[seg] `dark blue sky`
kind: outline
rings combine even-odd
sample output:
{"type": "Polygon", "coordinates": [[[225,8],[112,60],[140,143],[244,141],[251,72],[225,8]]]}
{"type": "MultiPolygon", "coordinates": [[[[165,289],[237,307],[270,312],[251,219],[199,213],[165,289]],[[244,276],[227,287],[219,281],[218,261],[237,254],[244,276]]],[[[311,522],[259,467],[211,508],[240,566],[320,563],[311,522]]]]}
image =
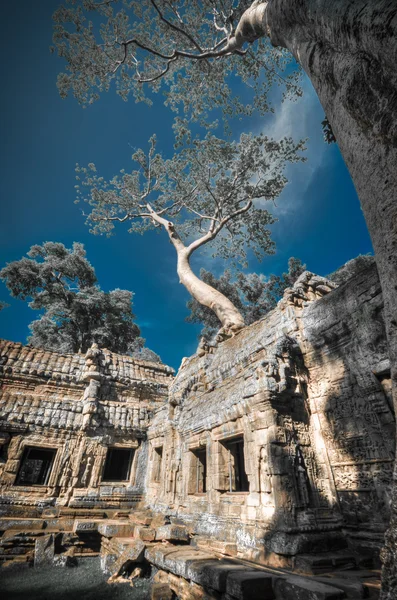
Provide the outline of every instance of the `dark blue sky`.
{"type": "MultiPolygon", "coordinates": [[[[62,242],[69,247],[73,241],[83,242],[103,289],[123,288],[135,291],[134,311],[148,346],[160,355],[165,363],[177,368],[183,357],[193,353],[197,345],[197,327],[185,323],[187,294],[176,278],[174,252],[164,234],[149,233],[142,237],[130,235],[120,227],[112,239],[89,235],[80,207],[74,204],[75,164],[95,163],[102,175],[110,177],[122,168],[130,169],[132,148],[145,145],[151,134],[157,133],[162,151],[170,152],[172,148],[172,116],[159,99],[152,108],[131,101],[126,103],[113,93],[106,94],[93,106],[83,110],[72,97],[61,101],[56,88],[57,73],[63,68],[60,60],[49,53],[52,31],[51,15],[60,0],[40,2],[5,0],[2,5],[1,34],[2,73],[1,122],[2,150],[0,188],[0,265],[21,258],[33,244],[50,240],[62,242]]],[[[249,127],[255,132],[263,131],[274,136],[308,137],[308,163],[288,168],[289,184],[279,199],[276,212],[280,221],[272,227],[278,251],[260,264],[252,262],[249,270],[270,274],[285,271],[289,256],[300,256],[310,270],[323,275],[331,272],[349,259],[372,250],[364,220],[353,185],[336,145],[326,146],[322,140],[321,123],[323,112],[307,78],[304,83],[305,95],[299,102],[280,105],[275,114],[251,120],[249,127]]],[[[10,299],[6,287],[0,282],[0,299],[10,303],[10,307],[0,312],[0,337],[24,342],[28,334],[28,325],[36,314],[21,301],[10,299]]],[[[208,255],[195,258],[194,265],[196,271],[202,266],[220,272],[226,266],[218,261],[212,266],[208,255]]]]}

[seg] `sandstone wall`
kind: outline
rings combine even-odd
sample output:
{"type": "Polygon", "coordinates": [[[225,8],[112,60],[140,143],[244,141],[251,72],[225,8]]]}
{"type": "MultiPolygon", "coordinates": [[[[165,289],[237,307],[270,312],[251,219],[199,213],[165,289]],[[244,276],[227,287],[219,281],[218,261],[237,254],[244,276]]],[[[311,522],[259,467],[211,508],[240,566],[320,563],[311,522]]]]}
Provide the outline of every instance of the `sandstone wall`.
{"type": "MultiPolygon", "coordinates": [[[[41,506],[55,504],[92,507],[132,505],[141,499],[143,491],[144,472],[146,468],[146,446],[144,441],[151,414],[167,400],[168,384],[174,372],[169,367],[136,360],[93,347],[86,355],[65,355],[50,353],[12,342],[0,341],[0,436],[2,445],[0,459],[1,511],[8,514],[17,505],[34,505],[41,506]],[[41,449],[50,451],[51,467],[40,485],[21,483],[20,470],[29,449],[36,451],[41,449]],[[127,481],[103,482],[103,473],[109,447],[133,451],[127,455],[132,464],[125,467],[127,481]]],[[[27,464],[30,470],[40,467],[41,462],[27,464]]]]}
{"type": "Polygon", "coordinates": [[[306,272],[271,313],[207,353],[186,360],[170,388],[169,406],[157,411],[149,428],[149,465],[147,475],[147,499],[152,508],[178,516],[190,525],[195,534],[236,544],[237,551],[255,559],[263,559],[268,552],[289,556],[319,547],[323,550],[345,530],[351,537],[380,546],[388,514],[392,463],[394,452],[394,418],[389,397],[389,372],[382,315],[383,305],[376,268],[372,265],[361,270],[338,288],[331,282],[306,272]],[[236,471],[236,447],[243,456],[246,479],[236,471]]]}

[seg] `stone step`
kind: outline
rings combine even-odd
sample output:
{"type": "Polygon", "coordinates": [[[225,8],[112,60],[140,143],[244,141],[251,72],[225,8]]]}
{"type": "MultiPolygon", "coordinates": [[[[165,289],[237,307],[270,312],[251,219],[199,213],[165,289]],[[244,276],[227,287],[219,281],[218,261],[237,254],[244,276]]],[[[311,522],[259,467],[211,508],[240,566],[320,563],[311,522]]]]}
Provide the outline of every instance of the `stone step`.
{"type": "Polygon", "coordinates": [[[358,599],[366,598],[368,595],[368,590],[364,584],[360,580],[356,578],[346,579],[333,576],[328,577],[315,577],[315,580],[321,583],[335,587],[344,591],[347,598],[358,599]]]}
{"type": "Polygon", "coordinates": [[[313,574],[323,573],[337,569],[354,569],[357,565],[354,554],[344,551],[332,552],[313,554],[301,554],[296,556],[294,562],[294,570],[302,573],[313,574]]]}
{"type": "Polygon", "coordinates": [[[238,600],[271,600],[275,597],[272,585],[272,575],[258,571],[252,572],[240,571],[238,572],[231,573],[227,576],[226,583],[226,594],[232,598],[238,600]]]}
{"type": "Polygon", "coordinates": [[[344,591],[333,586],[322,583],[312,579],[295,576],[290,577],[276,578],[273,585],[276,600],[339,600],[345,598],[346,596],[344,591]]]}

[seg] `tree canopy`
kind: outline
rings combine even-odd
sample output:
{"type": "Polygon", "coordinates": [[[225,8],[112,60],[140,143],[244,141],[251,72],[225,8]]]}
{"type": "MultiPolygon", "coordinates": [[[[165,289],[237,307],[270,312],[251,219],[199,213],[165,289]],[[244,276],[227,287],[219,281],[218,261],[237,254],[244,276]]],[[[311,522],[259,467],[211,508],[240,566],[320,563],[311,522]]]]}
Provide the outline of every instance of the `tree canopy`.
{"type": "Polygon", "coordinates": [[[245,264],[248,249],[252,250],[259,259],[273,250],[274,244],[271,240],[269,226],[276,220],[265,207],[265,201],[275,201],[288,182],[284,173],[287,162],[294,163],[306,160],[301,153],[305,148],[303,139],[295,143],[290,137],[277,142],[262,135],[256,136],[243,134],[238,142],[229,142],[208,134],[204,140],[196,139],[167,161],[156,150],[156,137],[151,138],[149,151],[137,150],[132,157],[135,169],[128,173],[124,171],[107,181],[97,173],[95,165],[91,164],[86,167],[77,166],[77,200],[85,199],[91,207],[88,222],[93,233],[111,234],[116,223],[127,222],[131,232],[141,234],[152,228],[164,226],[158,216],[172,223],[179,236],[193,251],[208,243],[213,247],[213,255],[245,264]]]}
{"type": "Polygon", "coordinates": [[[141,358],[151,360],[159,360],[155,353],[144,347],[144,342],[132,311],[133,292],[117,289],[107,292],[102,291],[98,285],[94,269],[87,259],[83,244],[74,243],[72,249],[68,249],[61,243],[47,242],[41,245],[32,246],[26,257],[8,264],[0,272],[0,278],[4,281],[12,296],[24,300],[31,299],[29,305],[32,309],[42,311],[41,316],[30,324],[31,334],[27,341],[32,345],[53,351],[68,352],[85,352],[95,341],[100,346],[119,353],[130,353],[141,358]]]}
{"type": "MultiPolygon", "coordinates": [[[[275,307],[286,289],[293,286],[298,277],[305,271],[306,267],[299,259],[291,257],[288,262],[288,271],[279,276],[273,275],[266,277],[262,274],[238,272],[234,275],[231,270],[226,270],[217,278],[209,271],[201,269],[200,276],[203,281],[223,294],[230,299],[243,316],[246,325],[250,325],[264,316],[275,307]]],[[[199,323],[203,325],[200,335],[205,341],[210,341],[219,329],[220,323],[213,311],[202,305],[193,298],[186,303],[190,313],[186,320],[191,323],[199,323]]]]}
{"type": "Polygon", "coordinates": [[[205,139],[188,140],[180,151],[171,159],[165,160],[156,150],[156,138],[151,138],[149,151],[137,150],[132,157],[136,168],[129,173],[123,171],[108,182],[98,174],[94,164],[83,167],[77,166],[78,199],[83,198],[92,206],[88,219],[94,233],[112,233],[115,223],[128,222],[131,232],[142,233],[153,227],[164,227],[177,253],[177,270],[180,281],[195,299],[215,312],[226,335],[233,334],[244,325],[244,320],[230,301],[195,276],[189,264],[191,254],[209,243],[212,247],[213,255],[245,265],[248,251],[252,251],[259,260],[267,253],[273,253],[273,244],[268,226],[275,220],[264,206],[265,201],[275,201],[287,183],[284,173],[286,164],[303,160],[304,141],[294,142],[290,137],[277,141],[264,136],[242,135],[239,142],[229,142],[208,134],[205,139]]]}
{"type": "Polygon", "coordinates": [[[102,92],[114,85],[119,95],[125,100],[131,92],[137,101],[151,102],[151,91],[157,91],[162,83],[166,104],[175,111],[183,109],[186,117],[204,121],[209,112],[218,107],[226,114],[251,114],[256,108],[261,114],[272,109],[268,92],[274,84],[281,85],[284,96],[295,98],[302,94],[299,82],[300,72],[289,53],[283,49],[273,47],[267,38],[261,37],[254,46],[243,46],[259,38],[259,21],[256,13],[260,0],[142,0],[138,2],[127,0],[67,0],[54,14],[54,49],[66,62],[66,71],[58,76],[58,86],[61,96],[65,96],[71,91],[81,104],[86,105],[96,100],[102,92]],[[240,98],[233,94],[233,76],[250,85],[253,93],[250,97],[240,98]]]}

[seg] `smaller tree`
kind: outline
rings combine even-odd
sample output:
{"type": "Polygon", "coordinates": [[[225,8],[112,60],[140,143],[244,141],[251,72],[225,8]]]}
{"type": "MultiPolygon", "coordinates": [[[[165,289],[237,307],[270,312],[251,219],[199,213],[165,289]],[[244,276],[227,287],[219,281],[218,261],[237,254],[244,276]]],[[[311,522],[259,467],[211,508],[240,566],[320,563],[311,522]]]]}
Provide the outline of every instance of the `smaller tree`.
{"type": "MultiPolygon", "coordinates": [[[[193,253],[206,245],[212,245],[213,255],[242,264],[247,263],[247,250],[251,250],[259,260],[267,253],[272,253],[274,245],[268,228],[275,220],[264,207],[264,201],[277,199],[287,182],[284,173],[286,164],[303,160],[299,152],[304,149],[303,141],[296,143],[289,137],[277,142],[264,136],[242,135],[239,142],[228,142],[207,134],[205,139],[188,143],[171,160],[164,160],[156,151],[156,139],[152,136],[148,155],[139,149],[132,157],[138,168],[129,173],[123,171],[108,182],[96,174],[95,164],[85,168],[77,167],[78,177],[89,190],[87,202],[93,207],[88,217],[93,233],[112,234],[115,222],[129,222],[131,232],[143,233],[154,226],[165,229],[177,255],[177,270],[180,281],[197,301],[214,312],[221,325],[221,334],[232,335],[244,326],[243,316],[229,298],[197,277],[190,268],[190,259],[193,253]]],[[[83,194],[78,185],[78,199],[83,194]]]]}
{"type": "MultiPolygon", "coordinates": [[[[29,305],[32,309],[44,311],[41,317],[30,324],[31,334],[27,341],[32,345],[53,351],[68,352],[85,352],[95,341],[100,346],[119,353],[134,353],[140,356],[144,343],[132,312],[132,291],[116,289],[106,293],[98,286],[94,269],[87,259],[83,244],[74,243],[72,249],[68,249],[61,243],[47,242],[42,245],[32,246],[26,257],[8,264],[0,272],[0,278],[4,281],[12,296],[24,300],[31,298],[29,305]]],[[[153,352],[149,360],[156,360],[156,356],[153,352]]],[[[147,351],[142,358],[148,358],[147,351]]]]}
{"type": "MultiPolygon", "coordinates": [[[[267,278],[261,274],[251,273],[247,274],[240,272],[234,277],[231,271],[227,269],[218,279],[209,271],[201,269],[200,276],[206,283],[219,291],[229,298],[242,314],[247,325],[252,324],[264,316],[275,307],[287,288],[292,286],[301,274],[305,271],[306,267],[299,259],[291,257],[288,262],[288,271],[279,276],[271,275],[267,278]]],[[[204,326],[200,333],[200,338],[208,342],[215,336],[220,324],[214,312],[202,305],[193,298],[186,303],[191,313],[186,320],[192,323],[200,323],[204,326]]]]}

